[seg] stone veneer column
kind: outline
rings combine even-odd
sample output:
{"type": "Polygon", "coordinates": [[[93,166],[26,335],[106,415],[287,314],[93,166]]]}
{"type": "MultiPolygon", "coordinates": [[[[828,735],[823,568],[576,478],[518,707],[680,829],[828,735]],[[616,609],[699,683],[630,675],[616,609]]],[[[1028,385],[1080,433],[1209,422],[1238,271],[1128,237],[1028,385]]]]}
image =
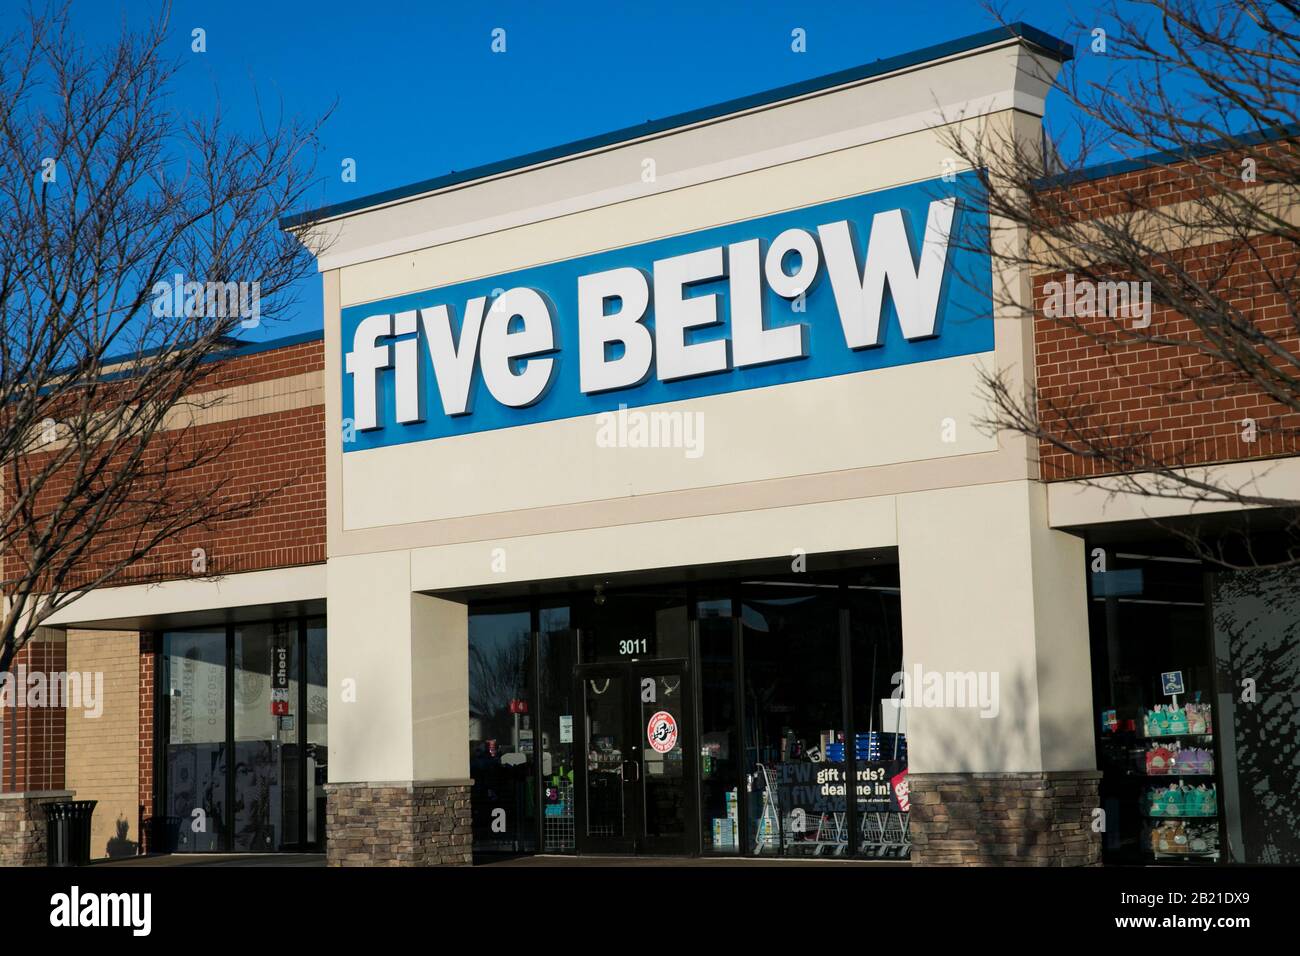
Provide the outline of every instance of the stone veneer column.
{"type": "Polygon", "coordinates": [[[902,495],[899,500],[899,543],[904,671],[914,700],[906,711],[913,864],[1091,865],[1099,861],[1101,836],[1092,829],[1093,811],[1099,806],[1092,709],[1083,540],[1049,528],[1044,487],[1034,481],[1015,480],[902,495]],[[991,707],[962,702],[946,689],[983,684],[989,692],[997,681],[991,707]],[[929,695],[915,685],[936,675],[946,685],[943,693],[929,695]]]}
{"type": "Polygon", "coordinates": [[[72,799],[74,792],[67,790],[50,790],[0,793],[0,866],[45,866],[47,862],[46,818],[42,805],[72,799]]]}
{"type": "Polygon", "coordinates": [[[1095,771],[1060,771],[1036,773],[909,774],[914,865],[991,865],[1088,866],[1100,864],[1100,840],[1092,831],[1093,809],[1099,805],[1098,787],[1101,774],[1095,771]]]}
{"type": "Polygon", "coordinates": [[[466,864],[472,860],[468,736],[468,607],[411,591],[408,553],[384,552],[379,554],[331,558],[328,568],[329,749],[326,820],[326,852],[329,865],[383,865],[406,866],[466,864]]]}
{"type": "Polygon", "coordinates": [[[331,866],[402,866],[469,865],[472,861],[472,845],[469,780],[461,784],[429,783],[390,784],[376,783],[327,784],[327,863],[331,866]]]}

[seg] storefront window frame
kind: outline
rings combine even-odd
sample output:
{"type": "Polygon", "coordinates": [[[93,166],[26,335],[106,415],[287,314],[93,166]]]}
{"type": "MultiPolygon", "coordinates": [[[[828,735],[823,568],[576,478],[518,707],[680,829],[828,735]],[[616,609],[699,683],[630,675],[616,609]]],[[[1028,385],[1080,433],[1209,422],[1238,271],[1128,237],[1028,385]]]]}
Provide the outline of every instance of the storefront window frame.
{"type": "MultiPolygon", "coordinates": [[[[844,765],[848,780],[845,811],[846,843],[842,859],[858,859],[861,847],[860,820],[856,796],[858,762],[856,747],[848,743],[856,740],[853,702],[852,637],[849,575],[880,566],[898,567],[896,556],[893,561],[790,574],[746,573],[674,583],[685,588],[688,617],[688,640],[686,668],[690,678],[693,710],[690,732],[695,770],[693,792],[687,802],[688,824],[687,854],[698,856],[756,857],[748,813],[738,813],[738,853],[714,853],[699,810],[702,799],[698,741],[702,690],[698,608],[700,593],[728,594],[731,602],[731,628],[737,736],[742,745],[746,737],[744,636],[741,614],[746,580],[783,578],[797,584],[802,576],[810,584],[835,587],[838,617],[839,683],[841,712],[846,743],[844,765]]],[[[541,706],[541,608],[569,605],[592,597],[588,590],[567,590],[512,598],[468,602],[468,614],[491,613],[509,608],[529,610],[532,663],[529,692],[531,704],[537,702],[536,726],[540,728],[545,718],[541,706]]],[[[538,812],[534,820],[536,852],[546,853],[544,839],[545,778],[542,773],[542,748],[539,743],[532,754],[538,812]]],[[[740,800],[746,792],[746,768],[743,758],[737,760],[734,784],[740,800]]],[[[572,625],[570,637],[574,644],[576,666],[580,666],[581,628],[572,625]]],[[[638,590],[638,584],[630,583],[616,590],[638,590]]],[[[570,852],[581,854],[580,846],[570,852]]]]}
{"type": "MultiPolygon", "coordinates": [[[[1232,865],[1232,850],[1228,848],[1222,731],[1223,723],[1219,705],[1219,673],[1215,664],[1212,587],[1213,570],[1206,562],[1192,559],[1181,553],[1160,553],[1165,549],[1152,542],[1102,541],[1090,538],[1085,542],[1089,561],[1098,549],[1104,553],[1107,563],[1103,571],[1088,570],[1087,579],[1089,646],[1093,694],[1093,733],[1097,767],[1103,772],[1107,765],[1106,740],[1100,726],[1101,712],[1115,705],[1108,696],[1112,664],[1110,650],[1117,626],[1113,615],[1119,599],[1116,593],[1097,593],[1098,574],[1115,573],[1145,567],[1146,563],[1172,559],[1195,565],[1201,620],[1199,640],[1208,669],[1209,689],[1208,700],[1214,731],[1209,742],[1215,768],[1216,813],[1213,819],[1218,829],[1219,853],[1215,860],[1165,858],[1160,860],[1151,859],[1142,844],[1143,830],[1139,828],[1135,857],[1125,857],[1123,845],[1109,849],[1104,834],[1102,842],[1102,865],[1175,865],[1209,867],[1232,865]],[[1094,604],[1100,602],[1100,614],[1094,613],[1094,604]],[[1117,561],[1134,567],[1117,567],[1117,561]]],[[[1101,793],[1107,795],[1123,785],[1103,777],[1101,793]]]]}
{"type": "MultiPolygon", "coordinates": [[[[307,800],[314,787],[306,778],[308,663],[308,629],[318,624],[328,630],[327,614],[315,612],[217,625],[168,628],[149,630],[153,668],[153,816],[147,821],[149,848],[167,850],[163,823],[168,781],[166,753],[171,730],[165,657],[165,634],[199,631],[224,631],[225,707],[225,742],[227,754],[224,784],[227,802],[232,800],[236,784],[236,769],[233,757],[235,734],[235,666],[235,633],[239,628],[293,622],[297,657],[297,690],[295,732],[299,756],[297,762],[297,805],[298,833],[294,841],[284,840],[274,852],[322,852],[325,846],[323,821],[319,822],[316,841],[307,841],[307,800]]],[[[260,851],[235,849],[235,814],[226,812],[222,828],[222,853],[241,854],[260,851]]]]}

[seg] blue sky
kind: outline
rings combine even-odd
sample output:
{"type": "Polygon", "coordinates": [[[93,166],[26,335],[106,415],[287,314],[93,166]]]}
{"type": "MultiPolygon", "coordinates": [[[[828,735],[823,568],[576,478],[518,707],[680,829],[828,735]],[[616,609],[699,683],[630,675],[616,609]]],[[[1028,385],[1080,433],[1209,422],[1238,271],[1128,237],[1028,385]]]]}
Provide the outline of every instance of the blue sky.
{"type": "MultiPolygon", "coordinates": [[[[457,3],[335,0],[175,0],[168,34],[184,65],[175,90],[176,102],[188,115],[209,110],[218,101],[233,122],[253,117],[256,96],[268,110],[310,116],[335,108],[324,130],[314,208],[809,78],[978,32],[996,24],[980,4],[966,0],[928,0],[924,3],[763,0],[724,3],[644,2],[637,0],[457,3]],[[190,53],[191,29],[206,30],[207,53],[190,53]],[[345,156],[356,160],[357,182],[341,182],[340,165],[345,156]],[[506,29],[507,53],[491,52],[492,29],[506,29]],[[807,52],[791,51],[791,30],[806,30],[807,52]]],[[[152,0],[73,0],[74,24],[89,45],[112,36],[122,22],[145,24],[160,6],[152,0]]],[[[321,327],[319,278],[307,280],[292,317],[248,334],[253,338],[276,338],[321,327]]],[[[1041,3],[1004,4],[1003,13],[1066,39],[1071,7],[1041,3]]],[[[7,34],[16,24],[17,0],[7,0],[0,22],[7,34]]],[[[1085,14],[1094,4],[1082,3],[1072,10],[1085,14]]]]}

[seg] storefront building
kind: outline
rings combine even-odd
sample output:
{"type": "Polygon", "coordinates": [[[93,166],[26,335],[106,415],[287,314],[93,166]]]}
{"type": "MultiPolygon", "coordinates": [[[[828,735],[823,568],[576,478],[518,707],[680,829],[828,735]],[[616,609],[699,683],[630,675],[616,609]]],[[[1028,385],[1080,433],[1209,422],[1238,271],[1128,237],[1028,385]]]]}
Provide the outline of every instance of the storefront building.
{"type": "MultiPolygon", "coordinates": [[[[1188,556],[1151,509],[1170,522],[1203,520],[1172,503],[1101,493],[1023,438],[981,431],[980,370],[1003,370],[1020,386],[1114,388],[1089,346],[988,308],[995,284],[1029,303],[1049,278],[1002,270],[973,251],[996,225],[972,198],[976,177],[952,165],[946,135],[987,130],[1036,142],[1049,81],[1070,51],[1060,41],[1020,26],[970,37],[838,75],[297,217],[286,228],[323,227],[324,337],[231,356],[246,376],[231,416],[247,425],[239,466],[264,476],[270,454],[299,475],[274,519],[256,520],[212,547],[219,581],[179,575],[163,587],[104,589],[73,606],[40,648],[139,663],[118,694],[140,732],[131,782],[101,780],[73,739],[88,732],[70,711],[60,740],[30,732],[32,716],[5,713],[5,801],[25,807],[52,791],[135,793],[126,840],[151,851],[319,849],[336,865],[463,864],[505,853],[767,856],[885,859],[923,864],[1091,865],[1104,861],[1297,862],[1295,748],[1300,626],[1293,572],[1215,572],[1188,556]],[[1255,679],[1260,707],[1235,693],[1243,677],[1255,679]]],[[[1295,460],[1256,448],[1214,460],[1272,456],[1267,482],[1297,487],[1295,460]]],[[[1104,200],[1144,169],[1104,170],[1082,186],[1104,200]]],[[[1229,431],[1238,408],[1197,410],[1229,431]]],[[[1268,513],[1250,517],[1261,541],[1272,533],[1268,513]]],[[[1243,526],[1247,518],[1224,508],[1212,520],[1243,526]]]]}

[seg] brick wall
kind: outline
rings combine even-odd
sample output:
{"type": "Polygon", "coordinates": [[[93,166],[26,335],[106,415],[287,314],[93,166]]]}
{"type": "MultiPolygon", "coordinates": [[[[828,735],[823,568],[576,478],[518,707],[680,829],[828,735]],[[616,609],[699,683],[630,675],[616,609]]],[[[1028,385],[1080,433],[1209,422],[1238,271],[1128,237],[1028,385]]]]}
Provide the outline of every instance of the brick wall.
{"type": "MultiPolygon", "coordinates": [[[[324,562],[325,558],[325,476],[323,382],[323,342],[315,341],[213,363],[196,390],[205,395],[220,393],[223,399],[217,406],[187,413],[198,417],[184,422],[189,427],[165,431],[150,445],[154,462],[183,463],[198,455],[201,464],[158,479],[138,493],[142,511],[153,499],[177,501],[188,495],[208,496],[225,506],[256,503],[249,513],[182,532],[159,545],[156,550],[111,580],[112,586],[193,576],[193,549],[203,548],[209,576],[324,562]]],[[[138,511],[123,506],[113,517],[111,525],[98,534],[90,552],[80,558],[70,584],[93,579],[138,544],[142,522],[138,511]]],[[[41,513],[56,506],[63,494],[52,481],[39,504],[41,513]]],[[[38,466],[42,455],[32,455],[31,465],[38,466]]],[[[5,560],[16,563],[20,556],[11,553],[5,560]]]]}
{"type": "Polygon", "coordinates": [[[66,786],[75,792],[77,800],[97,800],[92,822],[91,858],[131,856],[136,854],[139,837],[138,823],[140,724],[140,641],[137,632],[75,631],[68,632],[67,659],[69,671],[83,674],[83,682],[97,673],[103,675],[102,696],[93,712],[79,707],[68,707],[66,730],[66,786]]]}
{"type": "Polygon", "coordinates": [[[60,693],[57,701],[49,692],[48,675],[66,672],[66,644],[62,634],[56,631],[40,630],[15,658],[11,668],[15,684],[10,694],[22,694],[22,706],[14,706],[5,713],[6,724],[3,739],[3,780],[0,784],[0,792],[16,792],[64,790],[65,770],[65,710],[60,693]],[[16,686],[20,676],[27,685],[27,676],[41,674],[48,693],[42,698],[33,697],[26,687],[16,686]]]}
{"type": "MultiPolygon", "coordinates": [[[[1102,317],[1076,317],[1064,322],[1043,315],[1047,282],[1064,282],[1064,273],[1035,276],[1035,355],[1040,421],[1052,434],[1077,444],[1074,428],[1112,448],[1116,439],[1135,445],[1135,466],[1156,461],[1171,466],[1229,462],[1300,454],[1300,414],[1268,396],[1231,365],[1208,358],[1193,347],[1140,341],[1124,329],[1128,321],[1102,317]]],[[[1300,258],[1294,244],[1281,237],[1256,237],[1248,248],[1239,240],[1194,245],[1170,254],[1170,259],[1218,297],[1240,310],[1259,330],[1294,354],[1300,354],[1300,334],[1274,281],[1280,277],[1300,275],[1300,258]]],[[[1065,201],[1071,218],[1082,221],[1194,199],[1208,192],[1206,176],[1185,164],[1134,171],[1077,185],[1065,201]]],[[[1041,477],[1048,480],[1094,477],[1118,470],[1112,462],[1075,456],[1044,441],[1040,446],[1041,477]]],[[[1191,321],[1169,309],[1154,308],[1145,334],[1194,343],[1205,341],[1191,321]]],[[[1228,155],[1213,160],[1225,172],[1217,181],[1242,189],[1237,157],[1228,155]]],[[[1282,147],[1272,146],[1251,154],[1259,160],[1259,183],[1268,179],[1267,158],[1282,147]]],[[[1048,193],[1060,201],[1064,194],[1057,189],[1048,193]]]]}
{"type": "Polygon", "coordinates": [[[1204,198],[1224,191],[1252,188],[1271,182],[1290,182],[1295,145],[1278,141],[1254,146],[1248,152],[1228,151],[1203,157],[1196,161],[1154,165],[1071,184],[1045,188],[1041,194],[1046,205],[1053,213],[1073,221],[1085,221],[1204,198]],[[1241,177],[1242,160],[1248,157],[1256,163],[1256,181],[1247,184],[1241,177]]]}

